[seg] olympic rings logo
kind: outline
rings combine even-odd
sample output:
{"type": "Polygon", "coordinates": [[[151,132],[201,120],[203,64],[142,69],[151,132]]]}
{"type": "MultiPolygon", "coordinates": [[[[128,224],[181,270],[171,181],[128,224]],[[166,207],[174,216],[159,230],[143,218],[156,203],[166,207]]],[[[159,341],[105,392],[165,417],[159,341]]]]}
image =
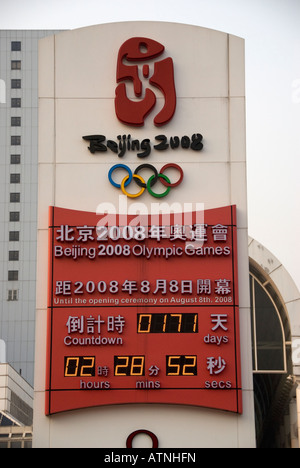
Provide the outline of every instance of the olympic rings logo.
{"type": "Polygon", "coordinates": [[[170,163],[163,166],[159,173],[153,165],[149,164],[143,164],[137,167],[133,174],[131,170],[127,165],[121,164],[116,164],[109,170],[108,177],[109,180],[112,185],[117,188],[121,188],[123,194],[130,198],[136,198],[142,195],[147,188],[148,193],[156,198],[161,198],[167,196],[171,189],[178,186],[182,182],[184,174],[182,168],[176,164],[170,163]],[[114,181],[112,177],[114,172],[121,169],[127,171],[128,175],[125,176],[120,184],[114,181]],[[163,173],[169,168],[176,169],[179,173],[179,177],[177,181],[173,182],[163,173]],[[159,180],[166,189],[163,193],[155,193],[152,188],[159,180]],[[154,172],[147,182],[143,178],[139,173],[144,169],[149,169],[154,172]],[[136,193],[131,193],[127,191],[127,188],[133,180],[141,190],[136,193]]]}

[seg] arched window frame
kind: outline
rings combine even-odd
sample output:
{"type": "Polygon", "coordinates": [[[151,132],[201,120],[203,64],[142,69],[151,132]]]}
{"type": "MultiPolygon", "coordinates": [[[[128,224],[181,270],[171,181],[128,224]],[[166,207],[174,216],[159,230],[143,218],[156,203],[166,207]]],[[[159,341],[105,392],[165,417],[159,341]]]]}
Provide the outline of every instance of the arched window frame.
{"type": "Polygon", "coordinates": [[[264,374],[269,373],[276,374],[283,373],[281,374],[287,373],[287,354],[286,350],[287,346],[290,346],[291,342],[286,340],[285,331],[282,320],[282,318],[275,301],[270,292],[266,287],[266,285],[270,285],[268,278],[263,282],[250,270],[250,292],[252,299],[252,311],[251,316],[252,324],[253,350],[253,373],[258,374],[264,374]],[[256,325],[256,313],[255,290],[255,281],[258,283],[270,300],[273,306],[277,316],[280,326],[282,338],[283,367],[282,369],[264,369],[258,368],[257,348],[256,325]]]}

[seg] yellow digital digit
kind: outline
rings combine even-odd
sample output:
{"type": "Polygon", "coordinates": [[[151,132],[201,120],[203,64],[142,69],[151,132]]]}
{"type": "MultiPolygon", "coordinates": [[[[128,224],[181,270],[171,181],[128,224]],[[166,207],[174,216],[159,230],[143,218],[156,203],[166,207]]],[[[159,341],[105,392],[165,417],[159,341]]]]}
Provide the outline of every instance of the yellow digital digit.
{"type": "Polygon", "coordinates": [[[85,357],[87,356],[83,357],[83,361],[84,363],[87,362],[87,363],[81,366],[80,376],[92,376],[94,375],[94,371],[95,357],[85,357]]]}
{"type": "Polygon", "coordinates": [[[193,332],[195,333],[197,329],[197,322],[198,316],[196,313],[194,319],[194,323],[193,332]]]}
{"type": "Polygon", "coordinates": [[[144,356],[133,356],[132,359],[130,374],[132,376],[139,376],[144,374],[144,363],[145,359],[144,356]]]}
{"type": "Polygon", "coordinates": [[[184,357],[186,364],[183,365],[183,370],[182,375],[184,376],[188,376],[197,375],[197,360],[196,356],[184,356],[184,357]]]}
{"type": "Polygon", "coordinates": [[[138,333],[149,333],[150,331],[151,326],[152,316],[151,314],[140,314],[138,328],[138,333]],[[142,322],[144,318],[148,319],[148,326],[146,330],[142,329],[142,322]]]}
{"type": "Polygon", "coordinates": [[[117,356],[116,359],[118,363],[119,364],[115,366],[115,376],[126,376],[128,372],[129,356],[117,356]]]}
{"type": "Polygon", "coordinates": [[[168,356],[167,366],[168,368],[167,375],[172,376],[170,375],[176,376],[180,375],[180,356],[168,356]]]}
{"type": "Polygon", "coordinates": [[[78,369],[80,357],[67,357],[65,368],[65,377],[76,377],[78,373],[78,369]]]}
{"type": "Polygon", "coordinates": [[[166,329],[167,315],[166,313],[164,316],[163,329],[163,333],[165,333],[166,329]]]}
{"type": "Polygon", "coordinates": [[[182,318],[182,314],[171,314],[171,317],[177,317],[178,319],[178,325],[177,332],[179,333],[181,332],[182,318]]]}

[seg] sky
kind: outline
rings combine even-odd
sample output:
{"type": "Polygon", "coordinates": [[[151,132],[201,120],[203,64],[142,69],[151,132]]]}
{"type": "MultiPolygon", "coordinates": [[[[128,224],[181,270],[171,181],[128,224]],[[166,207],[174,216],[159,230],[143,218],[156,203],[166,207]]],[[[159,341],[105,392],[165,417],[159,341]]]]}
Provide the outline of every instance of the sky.
{"type": "Polygon", "coordinates": [[[164,21],[196,25],[222,31],[245,38],[246,60],[246,94],[248,201],[249,235],[265,246],[269,250],[281,261],[300,290],[300,244],[298,248],[300,237],[300,0],[152,0],[148,2],[144,0],[0,0],[0,29],[73,29],[97,24],[124,21],[164,21]]]}

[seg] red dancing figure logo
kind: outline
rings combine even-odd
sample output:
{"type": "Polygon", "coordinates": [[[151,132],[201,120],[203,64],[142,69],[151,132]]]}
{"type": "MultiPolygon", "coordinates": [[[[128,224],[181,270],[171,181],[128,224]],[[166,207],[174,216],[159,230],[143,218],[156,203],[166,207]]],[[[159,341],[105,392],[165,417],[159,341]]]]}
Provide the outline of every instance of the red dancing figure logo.
{"type": "Polygon", "coordinates": [[[147,116],[153,109],[157,101],[157,97],[154,91],[150,89],[149,84],[159,89],[163,95],[164,101],[164,106],[154,118],[154,124],[159,127],[168,123],[172,118],[175,112],[176,106],[176,94],[174,78],[174,70],[173,61],[170,57],[157,61],[153,63],[153,59],[162,56],[166,48],[160,43],[148,38],[135,37],[124,42],[119,51],[117,67],[117,83],[119,83],[116,89],[115,105],[116,115],[121,122],[128,125],[138,127],[143,126],[147,116]],[[135,98],[131,100],[126,93],[130,82],[133,86],[135,98]],[[152,66],[154,69],[153,73],[150,77],[152,66]],[[129,62],[137,62],[137,64],[132,64],[129,62]],[[143,84],[147,78],[146,86],[143,84]]]}

